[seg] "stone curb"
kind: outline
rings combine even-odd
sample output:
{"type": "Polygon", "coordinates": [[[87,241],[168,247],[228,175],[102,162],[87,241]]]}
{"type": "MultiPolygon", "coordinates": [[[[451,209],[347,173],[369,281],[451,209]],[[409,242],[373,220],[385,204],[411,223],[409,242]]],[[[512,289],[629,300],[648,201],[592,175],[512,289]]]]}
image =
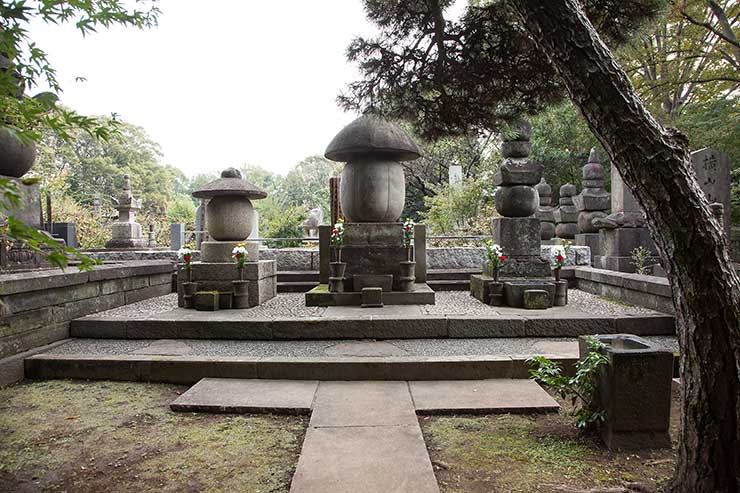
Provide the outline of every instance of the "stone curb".
{"type": "MultiPolygon", "coordinates": [[[[25,377],[32,379],[79,379],[156,382],[179,384],[192,384],[203,378],[224,378],[298,380],[469,380],[497,378],[529,378],[524,359],[515,360],[509,357],[473,356],[443,357],[362,357],[306,358],[266,357],[261,358],[121,355],[72,355],[38,354],[25,358],[25,377]]],[[[569,369],[575,360],[571,358],[554,359],[569,369]]]]}
{"type": "Polygon", "coordinates": [[[452,316],[404,317],[370,316],[362,318],[344,317],[309,317],[302,319],[261,319],[241,320],[235,319],[219,320],[211,313],[209,317],[182,320],[166,317],[151,317],[139,320],[90,316],[72,321],[71,332],[72,337],[132,339],[198,339],[285,340],[366,339],[472,338],[529,337],[571,337],[592,334],[631,333],[637,335],[675,335],[674,316],[661,314],[606,316],[597,317],[571,314],[478,316],[464,315],[452,316]]]}

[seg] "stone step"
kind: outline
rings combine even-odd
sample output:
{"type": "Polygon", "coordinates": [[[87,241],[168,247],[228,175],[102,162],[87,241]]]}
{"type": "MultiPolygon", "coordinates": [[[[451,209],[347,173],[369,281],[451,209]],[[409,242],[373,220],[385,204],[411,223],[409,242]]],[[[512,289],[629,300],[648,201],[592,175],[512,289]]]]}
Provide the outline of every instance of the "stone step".
{"type": "Polygon", "coordinates": [[[304,293],[309,291],[314,288],[318,285],[318,280],[314,282],[312,281],[301,281],[291,282],[283,281],[277,283],[277,292],[280,293],[292,292],[293,293],[304,293]]]}
{"type": "Polygon", "coordinates": [[[319,284],[319,271],[278,271],[277,274],[278,282],[312,282],[315,284],[319,284]]]}
{"type": "Polygon", "coordinates": [[[427,272],[427,281],[440,280],[470,280],[471,275],[481,274],[481,269],[429,269],[427,272]]]}
{"type": "Polygon", "coordinates": [[[563,307],[552,308],[546,311],[509,309],[505,307],[497,307],[502,314],[425,314],[417,305],[377,308],[329,307],[319,316],[302,316],[279,318],[257,318],[243,310],[225,310],[210,312],[181,309],[170,313],[154,314],[138,319],[99,315],[86,317],[72,321],[70,331],[71,337],[86,338],[134,339],[168,339],[297,340],[352,339],[391,339],[499,337],[575,337],[586,334],[628,333],[642,336],[675,334],[675,320],[671,315],[655,314],[590,315],[563,307]]]}
{"type": "Polygon", "coordinates": [[[442,291],[470,291],[470,280],[458,280],[454,279],[452,280],[431,280],[427,283],[435,292],[442,291]]]}
{"type": "MultiPolygon", "coordinates": [[[[528,378],[530,366],[526,360],[535,355],[543,355],[559,363],[571,375],[578,356],[577,339],[553,339],[513,338],[509,339],[454,339],[309,341],[137,340],[71,339],[62,344],[49,347],[45,352],[29,356],[24,361],[25,377],[35,379],[55,379],[60,378],[131,381],[149,381],[184,384],[192,384],[203,378],[287,379],[294,380],[470,380],[486,378],[528,378]]],[[[647,337],[653,344],[673,351],[677,344],[674,337],[647,337]]]]}

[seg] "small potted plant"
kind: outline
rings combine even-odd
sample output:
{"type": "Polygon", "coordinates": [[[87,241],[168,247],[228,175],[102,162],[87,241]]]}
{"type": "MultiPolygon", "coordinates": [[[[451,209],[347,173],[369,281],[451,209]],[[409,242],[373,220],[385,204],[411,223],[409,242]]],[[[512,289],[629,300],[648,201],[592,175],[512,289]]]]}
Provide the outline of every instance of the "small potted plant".
{"type": "Polygon", "coordinates": [[[330,292],[343,292],[343,283],[346,267],[347,264],[341,261],[341,255],[344,244],[344,225],[342,221],[338,221],[334,226],[331,232],[330,244],[335,260],[330,263],[330,292]]]}
{"type": "Polygon", "coordinates": [[[239,243],[232,249],[232,257],[236,264],[239,275],[239,280],[232,281],[234,292],[234,302],[233,304],[235,308],[244,308],[248,307],[248,292],[249,281],[244,279],[244,268],[246,263],[249,259],[249,255],[245,243],[239,243]],[[246,302],[247,306],[244,306],[246,302]]]}
{"type": "Polygon", "coordinates": [[[193,296],[197,290],[197,283],[192,282],[192,261],[194,252],[190,245],[187,245],[179,249],[177,253],[179,260],[183,263],[182,271],[186,273],[186,278],[182,283],[184,295],[185,308],[193,308],[193,296]]]}
{"type": "Polygon", "coordinates": [[[500,270],[506,260],[506,256],[503,254],[503,250],[501,246],[489,240],[485,245],[485,250],[486,260],[490,270],[494,282],[498,282],[500,270]]]}
{"type": "Polygon", "coordinates": [[[399,283],[399,289],[402,291],[412,291],[415,280],[415,266],[413,246],[415,224],[413,220],[407,217],[402,226],[402,236],[403,245],[406,251],[406,260],[401,262],[400,268],[401,272],[399,283]]]}

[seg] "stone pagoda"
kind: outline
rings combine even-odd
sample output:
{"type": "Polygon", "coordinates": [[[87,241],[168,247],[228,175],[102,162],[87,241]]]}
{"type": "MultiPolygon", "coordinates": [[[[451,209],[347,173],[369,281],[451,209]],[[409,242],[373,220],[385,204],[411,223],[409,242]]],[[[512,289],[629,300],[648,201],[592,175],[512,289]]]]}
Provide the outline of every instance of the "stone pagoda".
{"type": "Polygon", "coordinates": [[[556,237],[560,239],[573,240],[577,232],[578,210],[574,204],[574,197],[577,191],[575,185],[567,183],[560,187],[559,206],[555,209],[554,214],[557,225],[555,231],[556,237]]]}
{"type": "Polygon", "coordinates": [[[494,178],[494,183],[497,187],[494,196],[496,210],[502,216],[492,219],[493,242],[501,247],[506,260],[498,272],[494,271],[491,265],[484,265],[483,275],[471,275],[471,294],[484,303],[525,308],[545,308],[566,303],[567,284],[563,281],[556,282],[550,278],[551,270],[549,262],[541,257],[541,225],[538,216],[539,196],[535,186],[540,183],[544,167],[529,160],[531,149],[531,124],[525,120],[517,124],[514,137],[503,142],[501,152],[504,159],[494,178]]]}
{"type": "Polygon", "coordinates": [[[141,225],[136,222],[136,211],[141,210],[141,199],[134,198],[132,193],[131,186],[130,177],[125,175],[122,189],[117,203],[114,207],[119,213],[117,221],[112,224],[112,239],[106,243],[106,248],[148,248],[148,239],[143,236],[141,225]]]}
{"type": "Polygon", "coordinates": [[[277,280],[275,260],[259,260],[258,243],[246,241],[254,225],[254,211],[251,200],[266,198],[266,193],[242,178],[241,174],[236,168],[229,168],[222,172],[220,178],[191,193],[194,197],[209,200],[205,216],[205,226],[210,239],[201,243],[200,261],[191,263],[190,273],[181,264],[178,275],[179,306],[193,307],[204,310],[213,310],[221,308],[246,308],[259,305],[277,295],[277,280]],[[248,259],[240,273],[231,252],[239,244],[244,244],[248,252],[248,259]],[[248,294],[234,293],[237,285],[243,286],[248,280],[248,294]]]}
{"type": "Polygon", "coordinates": [[[582,189],[581,193],[573,197],[573,201],[578,211],[577,229],[578,233],[575,236],[575,245],[580,246],[586,246],[590,247],[592,259],[600,253],[599,229],[593,225],[593,219],[602,219],[606,217],[611,206],[611,197],[604,187],[604,171],[595,148],[592,147],[587,164],[583,167],[582,176],[582,189]]]}
{"type": "Polygon", "coordinates": [[[399,126],[373,115],[365,115],[350,123],[336,135],[324,152],[327,159],[346,163],[341,175],[339,190],[339,200],[344,218],[344,240],[341,248],[331,248],[331,235],[333,226],[319,226],[320,270],[320,285],[306,293],[306,305],[313,306],[353,305],[372,306],[403,304],[433,304],[435,299],[434,291],[426,284],[426,233],[423,225],[415,225],[412,245],[408,249],[404,245],[403,225],[399,220],[405,204],[405,175],[400,162],[417,159],[420,155],[418,147],[399,126]]]}
{"type": "Polygon", "coordinates": [[[537,210],[536,215],[540,222],[540,237],[543,243],[552,240],[555,235],[555,230],[556,226],[554,214],[554,209],[552,206],[552,187],[547,183],[543,177],[539,183],[535,187],[539,196],[539,206],[537,210]]]}

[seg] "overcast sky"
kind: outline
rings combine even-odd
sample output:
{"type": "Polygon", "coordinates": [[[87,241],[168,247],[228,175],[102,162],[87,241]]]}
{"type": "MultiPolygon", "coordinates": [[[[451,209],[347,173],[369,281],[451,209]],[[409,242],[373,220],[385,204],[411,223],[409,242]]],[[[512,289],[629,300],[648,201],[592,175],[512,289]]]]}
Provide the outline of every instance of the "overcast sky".
{"type": "Polygon", "coordinates": [[[338,93],[359,76],[356,68],[345,60],[345,49],[354,36],[374,34],[375,28],[366,21],[361,0],[286,0],[282,1],[228,0],[201,2],[193,0],[162,0],[159,4],[162,11],[158,28],[144,31],[116,28],[83,38],[72,26],[32,25],[31,37],[47,52],[63,88],[62,103],[87,115],[118,113],[123,120],[142,126],[163,149],[163,162],[177,166],[190,176],[243,163],[257,164],[275,172],[284,173],[305,156],[322,153],[334,135],[358,115],[342,112],[334,102],[338,93]],[[76,82],[75,77],[84,77],[86,82],[76,82]]]}

